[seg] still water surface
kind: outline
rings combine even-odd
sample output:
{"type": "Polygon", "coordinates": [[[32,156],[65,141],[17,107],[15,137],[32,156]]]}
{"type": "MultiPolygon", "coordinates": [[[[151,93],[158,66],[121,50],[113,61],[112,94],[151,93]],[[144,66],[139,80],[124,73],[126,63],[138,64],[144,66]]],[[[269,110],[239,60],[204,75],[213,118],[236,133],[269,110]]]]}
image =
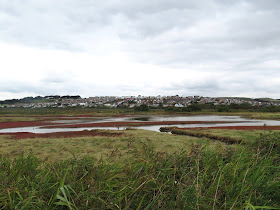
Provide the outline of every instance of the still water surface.
{"type": "MultiPolygon", "coordinates": [[[[231,126],[262,126],[265,124],[269,126],[280,126],[280,121],[272,120],[256,120],[243,118],[239,116],[231,116],[209,115],[200,115],[198,116],[148,116],[130,117],[98,118],[93,118],[87,119],[84,118],[72,120],[65,120],[53,121],[53,123],[59,123],[69,125],[92,123],[113,122],[144,122],[151,121],[149,122],[174,121],[227,121],[230,123],[196,124],[189,124],[169,125],[165,126],[189,127],[208,127],[231,126]]],[[[77,131],[97,129],[119,130],[123,130],[131,126],[117,127],[91,127],[69,128],[42,128],[42,126],[35,126],[31,127],[26,127],[14,128],[0,129],[0,133],[9,133],[22,132],[41,133],[64,132],[73,131],[77,131]]],[[[156,131],[159,131],[160,127],[164,127],[165,125],[151,125],[147,126],[139,126],[134,128],[156,131]]]]}

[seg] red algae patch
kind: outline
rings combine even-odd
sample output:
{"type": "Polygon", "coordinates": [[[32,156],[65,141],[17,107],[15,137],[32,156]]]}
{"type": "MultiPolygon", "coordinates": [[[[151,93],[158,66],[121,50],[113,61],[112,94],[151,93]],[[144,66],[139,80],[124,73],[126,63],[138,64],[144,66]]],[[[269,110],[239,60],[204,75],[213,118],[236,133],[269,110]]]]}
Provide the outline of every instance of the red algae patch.
{"type": "Polygon", "coordinates": [[[131,126],[141,126],[160,125],[166,125],[185,124],[205,124],[224,123],[230,123],[232,122],[224,121],[157,121],[153,122],[114,122],[94,123],[85,123],[81,124],[63,125],[55,125],[45,126],[41,128],[70,128],[89,127],[112,127],[131,126]]]}
{"type": "Polygon", "coordinates": [[[205,128],[205,127],[187,128],[179,128],[177,129],[185,130],[202,129],[219,129],[236,130],[265,130],[263,129],[270,130],[280,130],[280,126],[264,126],[266,127],[262,126],[221,126],[219,127],[209,127],[205,128]]]}
{"type": "MultiPolygon", "coordinates": [[[[82,120],[83,118],[79,117],[52,117],[54,118],[49,117],[43,120],[46,121],[52,121],[67,120],[82,120]]],[[[85,118],[89,118],[90,117],[85,117],[85,118]]]]}
{"type": "Polygon", "coordinates": [[[48,123],[41,121],[20,121],[18,122],[0,122],[0,129],[6,128],[10,128],[23,127],[35,126],[50,125],[50,123],[48,123]]]}
{"type": "MultiPolygon", "coordinates": [[[[73,117],[94,117],[94,115],[72,115],[74,116],[70,116],[73,117]]],[[[64,115],[64,117],[65,117],[65,116],[64,115]]]]}
{"type": "Polygon", "coordinates": [[[129,117],[134,115],[123,114],[119,114],[117,115],[113,115],[113,117],[129,117]]]}
{"type": "Polygon", "coordinates": [[[26,132],[10,133],[1,133],[0,135],[12,135],[14,139],[18,139],[35,138],[65,138],[76,137],[95,136],[103,136],[114,137],[123,135],[123,133],[113,132],[100,131],[96,131],[92,130],[94,131],[82,131],[64,132],[47,133],[39,134],[26,132]]]}

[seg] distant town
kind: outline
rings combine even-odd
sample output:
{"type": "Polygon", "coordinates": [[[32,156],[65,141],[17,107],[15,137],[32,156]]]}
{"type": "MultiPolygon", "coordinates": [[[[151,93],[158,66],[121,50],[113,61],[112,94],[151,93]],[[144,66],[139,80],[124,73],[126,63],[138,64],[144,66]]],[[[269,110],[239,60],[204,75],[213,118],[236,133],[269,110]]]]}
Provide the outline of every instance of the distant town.
{"type": "Polygon", "coordinates": [[[187,96],[185,97],[176,95],[174,96],[130,96],[124,96],[120,97],[116,96],[97,96],[93,97],[83,98],[79,96],[64,96],[52,95],[48,96],[27,97],[20,99],[15,99],[0,101],[0,108],[38,108],[55,107],[59,108],[72,107],[100,107],[117,108],[119,107],[134,108],[138,107],[142,105],[146,105],[151,108],[179,107],[187,107],[193,104],[206,104],[219,105],[242,104],[246,103],[252,106],[280,106],[280,99],[260,98],[256,99],[246,98],[220,97],[187,96]]]}

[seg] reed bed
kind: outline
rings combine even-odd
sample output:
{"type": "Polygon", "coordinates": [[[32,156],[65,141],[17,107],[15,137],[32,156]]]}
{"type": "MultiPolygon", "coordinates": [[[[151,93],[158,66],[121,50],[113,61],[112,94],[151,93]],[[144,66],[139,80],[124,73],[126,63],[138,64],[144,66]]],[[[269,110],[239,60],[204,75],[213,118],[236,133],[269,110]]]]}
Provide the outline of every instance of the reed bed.
{"type": "Polygon", "coordinates": [[[280,192],[279,135],[264,135],[254,145],[249,145],[224,148],[214,150],[198,145],[193,146],[189,152],[179,152],[172,154],[164,152],[157,152],[148,144],[143,144],[141,148],[135,149],[131,157],[122,163],[108,160],[98,160],[89,157],[77,158],[73,154],[73,158],[63,161],[59,161],[50,164],[41,161],[33,155],[21,156],[13,160],[2,157],[0,161],[0,209],[275,209],[280,208],[280,192]]]}
{"type": "MultiPolygon", "coordinates": [[[[172,134],[183,135],[185,135],[194,137],[203,138],[204,137],[209,139],[218,141],[223,142],[227,144],[239,144],[243,141],[240,139],[239,139],[227,136],[221,136],[210,134],[211,133],[193,132],[191,131],[174,128],[170,128],[172,129],[170,130],[172,134]]],[[[163,132],[168,132],[169,130],[168,128],[160,130],[163,132]]]]}

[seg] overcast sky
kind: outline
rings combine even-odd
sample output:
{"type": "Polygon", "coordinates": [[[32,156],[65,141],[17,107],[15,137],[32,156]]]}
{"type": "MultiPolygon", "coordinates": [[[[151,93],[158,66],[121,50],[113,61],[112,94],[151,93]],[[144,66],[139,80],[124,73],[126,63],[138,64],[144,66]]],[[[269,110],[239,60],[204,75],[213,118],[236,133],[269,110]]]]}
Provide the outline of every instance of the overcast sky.
{"type": "Polygon", "coordinates": [[[80,95],[84,97],[100,95],[181,95],[226,96],[265,97],[280,98],[280,0],[274,0],[114,0],[0,0],[0,100],[29,96],[46,95],[80,95]]]}

